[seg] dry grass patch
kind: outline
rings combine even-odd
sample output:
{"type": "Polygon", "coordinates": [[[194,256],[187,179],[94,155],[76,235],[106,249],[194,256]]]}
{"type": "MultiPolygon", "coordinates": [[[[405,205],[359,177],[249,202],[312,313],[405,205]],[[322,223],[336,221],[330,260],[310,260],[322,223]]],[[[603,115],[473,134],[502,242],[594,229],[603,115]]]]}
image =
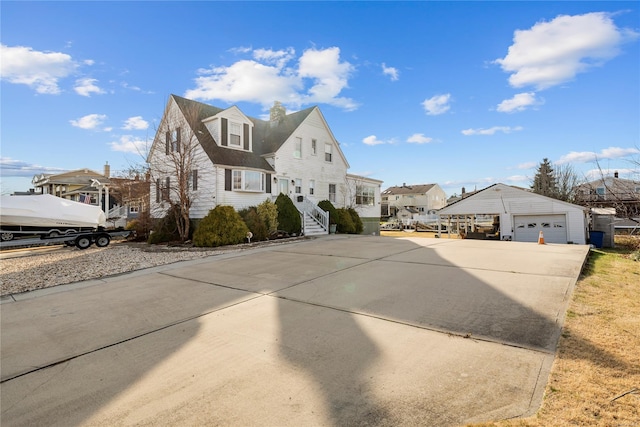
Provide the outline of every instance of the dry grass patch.
{"type": "Polygon", "coordinates": [[[628,241],[616,238],[617,249],[599,249],[591,251],[587,267],[576,285],[572,301],[568,309],[556,357],[545,392],[542,406],[535,417],[480,424],[475,426],[604,426],[611,427],[640,426],[640,262],[634,260],[634,255],[640,247],[640,240],[632,238],[628,241]]]}

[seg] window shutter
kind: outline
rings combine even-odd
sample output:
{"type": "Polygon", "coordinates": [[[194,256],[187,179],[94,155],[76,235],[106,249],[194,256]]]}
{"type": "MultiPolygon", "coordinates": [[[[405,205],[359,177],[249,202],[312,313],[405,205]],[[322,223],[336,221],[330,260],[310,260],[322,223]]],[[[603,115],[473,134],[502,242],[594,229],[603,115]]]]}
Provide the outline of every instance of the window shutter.
{"type": "Polygon", "coordinates": [[[267,193],[271,193],[271,174],[266,174],[266,179],[265,192],[267,193]]]}
{"type": "Polygon", "coordinates": [[[230,169],[225,169],[225,191],[231,191],[232,189],[232,170],[230,169]]]}
{"type": "Polygon", "coordinates": [[[170,201],[170,177],[166,177],[166,181],[165,196],[165,200],[170,201]]]}
{"type": "Polygon", "coordinates": [[[244,149],[248,151],[250,149],[249,126],[249,125],[245,123],[243,126],[243,131],[244,129],[243,135],[244,133],[244,149]]]}
{"type": "Polygon", "coordinates": [[[168,155],[170,154],[171,144],[171,136],[169,131],[167,131],[166,134],[166,155],[168,155]]]}
{"type": "Polygon", "coordinates": [[[228,129],[227,131],[228,126],[228,122],[226,118],[222,118],[221,121],[221,145],[224,146],[228,146],[228,129]]]}
{"type": "Polygon", "coordinates": [[[179,126],[176,130],[176,152],[180,152],[181,148],[181,129],[179,126]]]}
{"type": "Polygon", "coordinates": [[[156,203],[160,203],[161,199],[161,179],[158,178],[156,181],[156,203]]]}
{"type": "Polygon", "coordinates": [[[198,171],[196,168],[192,173],[193,179],[192,183],[193,191],[196,191],[198,188],[198,171]]]}

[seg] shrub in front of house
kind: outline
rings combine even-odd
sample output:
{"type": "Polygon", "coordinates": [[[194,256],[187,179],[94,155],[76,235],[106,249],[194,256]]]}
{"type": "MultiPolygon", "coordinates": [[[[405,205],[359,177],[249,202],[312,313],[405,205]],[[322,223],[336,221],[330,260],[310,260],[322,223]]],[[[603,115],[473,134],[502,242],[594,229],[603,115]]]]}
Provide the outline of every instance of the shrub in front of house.
{"type": "Polygon", "coordinates": [[[347,209],[351,217],[354,224],[355,229],[354,232],[356,234],[360,234],[363,232],[364,228],[363,223],[357,212],[354,208],[349,208],[347,209]]]}
{"type": "Polygon", "coordinates": [[[243,220],[251,232],[252,236],[251,241],[257,241],[268,240],[269,232],[265,223],[258,213],[257,208],[253,206],[248,208],[243,209],[238,212],[240,216],[243,220]]]}
{"type": "Polygon", "coordinates": [[[249,229],[238,213],[232,206],[226,206],[218,205],[207,214],[199,223],[194,233],[193,240],[194,245],[198,247],[213,247],[243,243],[249,231],[249,229]]]}
{"type": "Polygon", "coordinates": [[[337,224],[337,232],[345,234],[355,234],[356,227],[350,214],[348,210],[344,208],[336,208],[337,224]]]}
{"type": "Polygon", "coordinates": [[[288,233],[297,235],[301,233],[302,224],[299,212],[292,201],[287,195],[280,193],[276,200],[275,205],[276,203],[278,214],[278,228],[288,233]]]}
{"type": "Polygon", "coordinates": [[[257,211],[258,215],[264,223],[267,229],[268,233],[276,232],[278,229],[278,210],[277,205],[267,198],[265,201],[257,206],[257,211]]]}
{"type": "Polygon", "coordinates": [[[164,217],[156,221],[152,228],[151,232],[148,239],[148,243],[155,244],[180,241],[180,237],[176,222],[177,206],[173,205],[169,209],[164,217]]]}
{"type": "Polygon", "coordinates": [[[333,205],[329,200],[323,200],[318,203],[318,207],[329,213],[329,223],[332,224],[337,224],[337,216],[336,209],[333,205]]]}

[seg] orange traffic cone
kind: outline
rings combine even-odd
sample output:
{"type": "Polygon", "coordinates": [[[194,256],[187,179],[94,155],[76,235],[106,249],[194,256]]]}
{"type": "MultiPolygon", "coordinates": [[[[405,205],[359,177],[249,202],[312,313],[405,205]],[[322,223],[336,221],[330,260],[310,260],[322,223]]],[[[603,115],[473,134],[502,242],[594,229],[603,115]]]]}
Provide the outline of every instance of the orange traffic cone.
{"type": "Polygon", "coordinates": [[[538,244],[542,244],[541,245],[545,244],[544,239],[543,232],[541,231],[540,230],[538,240],[538,244]]]}

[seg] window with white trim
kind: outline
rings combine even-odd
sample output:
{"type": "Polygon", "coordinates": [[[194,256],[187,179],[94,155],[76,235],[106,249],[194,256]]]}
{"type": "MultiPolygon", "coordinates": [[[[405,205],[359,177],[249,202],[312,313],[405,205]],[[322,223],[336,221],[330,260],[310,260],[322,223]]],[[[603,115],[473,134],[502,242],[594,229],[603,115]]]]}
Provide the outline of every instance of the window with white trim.
{"type": "Polygon", "coordinates": [[[295,181],[295,193],[299,194],[302,193],[302,179],[298,178],[296,178],[295,181]]]}
{"type": "Polygon", "coordinates": [[[232,175],[232,189],[235,191],[258,192],[264,192],[264,186],[265,174],[261,172],[245,170],[233,170],[232,175]]]}
{"type": "Polygon", "coordinates": [[[312,139],[311,142],[311,154],[315,156],[316,154],[317,156],[317,141],[316,139],[312,139]]]}
{"type": "Polygon", "coordinates": [[[315,187],[315,179],[314,181],[313,179],[309,181],[309,195],[314,195],[315,187]]]}
{"type": "Polygon", "coordinates": [[[335,203],[336,199],[336,185],[334,184],[329,184],[329,201],[333,203],[335,203]]]}
{"type": "Polygon", "coordinates": [[[229,121],[229,146],[240,147],[242,146],[242,125],[239,123],[229,121]]]}
{"type": "Polygon", "coordinates": [[[373,187],[361,185],[357,185],[356,188],[356,204],[359,205],[373,206],[375,202],[375,190],[373,187]]]}
{"type": "Polygon", "coordinates": [[[332,144],[328,143],[325,143],[325,161],[328,162],[332,162],[332,156],[333,148],[332,144]]]}
{"type": "Polygon", "coordinates": [[[302,159],[302,138],[298,137],[296,137],[294,141],[294,152],[293,154],[294,158],[302,159]]]}
{"type": "Polygon", "coordinates": [[[129,205],[129,212],[132,213],[139,213],[140,209],[140,204],[137,202],[131,202],[129,205]]]}

